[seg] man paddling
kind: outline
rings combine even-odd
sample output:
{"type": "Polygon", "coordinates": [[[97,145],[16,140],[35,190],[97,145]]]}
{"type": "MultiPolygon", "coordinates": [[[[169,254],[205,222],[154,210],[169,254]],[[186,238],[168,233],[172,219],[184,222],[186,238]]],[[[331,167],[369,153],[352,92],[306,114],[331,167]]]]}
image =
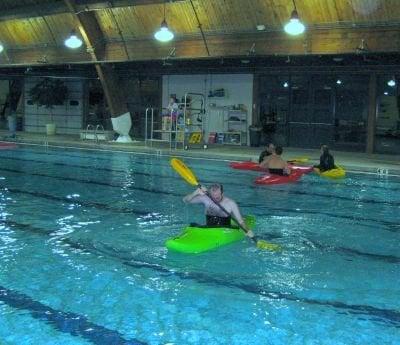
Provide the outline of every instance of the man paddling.
{"type": "Polygon", "coordinates": [[[197,203],[201,203],[205,206],[206,224],[209,227],[231,227],[231,216],[239,223],[242,228],[246,230],[246,235],[253,239],[254,234],[245,223],[242,217],[238,206],[235,201],[223,195],[223,186],[219,184],[214,184],[209,187],[209,193],[207,196],[207,189],[203,187],[198,188],[193,192],[187,195],[183,199],[184,202],[193,204],[197,203]]]}

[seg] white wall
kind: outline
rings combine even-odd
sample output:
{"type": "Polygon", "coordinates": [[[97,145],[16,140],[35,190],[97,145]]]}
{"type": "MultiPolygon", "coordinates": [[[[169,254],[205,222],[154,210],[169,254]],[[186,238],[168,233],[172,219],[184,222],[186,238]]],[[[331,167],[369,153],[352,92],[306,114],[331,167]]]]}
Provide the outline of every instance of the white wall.
{"type": "Polygon", "coordinates": [[[46,108],[29,104],[30,99],[29,94],[30,90],[39,82],[40,78],[27,78],[25,81],[25,104],[24,129],[26,132],[45,133],[46,131],[45,125],[50,122],[51,117],[50,110],[52,114],[53,121],[56,125],[56,132],[59,134],[78,134],[82,128],[83,108],[83,80],[63,80],[68,89],[68,97],[66,102],[62,105],[54,106],[51,110],[46,108]],[[77,101],[78,105],[71,104],[71,101],[77,101]]]}
{"type": "Polygon", "coordinates": [[[206,102],[205,106],[207,114],[206,137],[210,131],[217,132],[226,131],[226,124],[223,119],[223,111],[214,110],[209,104],[214,104],[218,107],[243,104],[247,110],[247,127],[251,125],[252,113],[253,89],[253,74],[202,74],[200,75],[167,75],[163,76],[163,84],[162,97],[163,107],[167,106],[169,100],[170,94],[176,94],[179,100],[188,92],[200,93],[204,94],[206,98],[206,102]],[[225,97],[208,97],[209,91],[223,88],[225,91],[225,97]]]}

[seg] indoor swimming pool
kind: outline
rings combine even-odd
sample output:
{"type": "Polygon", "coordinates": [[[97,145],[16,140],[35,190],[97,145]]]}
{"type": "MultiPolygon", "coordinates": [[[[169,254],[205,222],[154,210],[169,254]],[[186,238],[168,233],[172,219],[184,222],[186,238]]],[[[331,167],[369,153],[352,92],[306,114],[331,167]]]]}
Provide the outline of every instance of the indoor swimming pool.
{"type": "Polygon", "coordinates": [[[400,259],[399,178],[350,173],[343,181],[327,180],[313,174],[305,175],[298,183],[270,186],[255,186],[253,181],[260,173],[230,169],[227,162],[184,158],[201,183],[223,182],[226,195],[237,201],[243,213],[256,216],[255,234],[268,241],[279,244],[284,248],[279,252],[258,249],[248,239],[198,255],[187,255],[167,251],[163,242],[179,233],[190,222],[204,223],[203,207],[199,205],[183,205],[182,197],[194,190],[169,165],[169,157],[165,156],[37,147],[21,145],[16,149],[0,150],[0,344],[147,344],[156,345],[219,344],[223,345],[352,344],[398,344],[400,325],[400,259]]]}

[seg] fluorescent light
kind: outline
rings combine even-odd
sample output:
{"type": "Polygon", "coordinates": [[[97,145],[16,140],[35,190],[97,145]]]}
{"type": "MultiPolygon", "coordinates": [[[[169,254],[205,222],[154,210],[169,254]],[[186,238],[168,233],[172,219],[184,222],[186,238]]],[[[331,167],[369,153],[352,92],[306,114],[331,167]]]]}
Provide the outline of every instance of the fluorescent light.
{"type": "Polygon", "coordinates": [[[65,46],[72,49],[76,49],[82,46],[82,40],[78,37],[76,35],[74,31],[73,31],[70,36],[69,38],[64,41],[65,46]]]}
{"type": "Polygon", "coordinates": [[[284,27],[285,32],[293,36],[301,34],[305,31],[305,27],[300,21],[296,10],[295,9],[292,13],[289,23],[287,23],[284,27]]]}
{"type": "Polygon", "coordinates": [[[173,39],[174,38],[174,34],[169,30],[167,24],[165,20],[162,21],[160,29],[154,34],[155,39],[156,39],[161,42],[167,42],[173,39]]]}

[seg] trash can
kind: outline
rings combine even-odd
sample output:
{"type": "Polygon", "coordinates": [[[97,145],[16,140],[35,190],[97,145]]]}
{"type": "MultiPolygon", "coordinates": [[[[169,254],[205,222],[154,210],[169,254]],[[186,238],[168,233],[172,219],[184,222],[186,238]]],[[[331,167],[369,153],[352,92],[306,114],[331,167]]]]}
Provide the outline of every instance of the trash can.
{"type": "Polygon", "coordinates": [[[12,115],[9,115],[7,118],[8,123],[8,127],[11,137],[15,137],[16,133],[16,129],[17,123],[16,117],[12,115]]]}
{"type": "Polygon", "coordinates": [[[250,146],[255,147],[259,147],[260,145],[261,132],[262,128],[260,127],[255,126],[251,125],[253,126],[249,126],[250,145],[250,146]]]}

